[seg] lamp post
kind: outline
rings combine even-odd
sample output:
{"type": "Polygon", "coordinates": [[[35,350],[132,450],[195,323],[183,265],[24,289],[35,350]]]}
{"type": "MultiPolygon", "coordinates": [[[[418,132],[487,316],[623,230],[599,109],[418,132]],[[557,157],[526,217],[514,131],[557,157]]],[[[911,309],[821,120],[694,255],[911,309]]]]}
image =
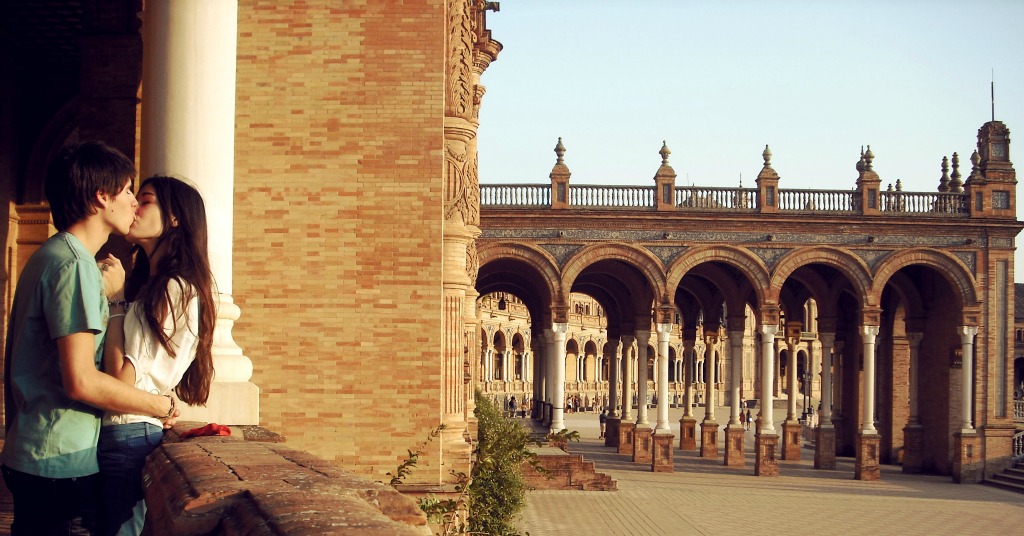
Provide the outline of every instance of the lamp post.
{"type": "Polygon", "coordinates": [[[810,390],[811,372],[806,368],[803,374],[804,406],[804,420],[809,423],[812,412],[811,406],[811,388],[810,390]]]}

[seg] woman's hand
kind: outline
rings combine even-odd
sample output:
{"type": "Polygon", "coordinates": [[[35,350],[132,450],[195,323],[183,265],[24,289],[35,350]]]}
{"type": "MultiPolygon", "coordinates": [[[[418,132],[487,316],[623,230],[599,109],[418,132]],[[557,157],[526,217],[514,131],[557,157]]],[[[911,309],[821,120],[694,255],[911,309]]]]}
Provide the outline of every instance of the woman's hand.
{"type": "Polygon", "coordinates": [[[120,301],[124,300],[124,290],[126,274],[121,261],[116,257],[109,253],[107,258],[97,262],[103,278],[108,301],[120,301]]]}

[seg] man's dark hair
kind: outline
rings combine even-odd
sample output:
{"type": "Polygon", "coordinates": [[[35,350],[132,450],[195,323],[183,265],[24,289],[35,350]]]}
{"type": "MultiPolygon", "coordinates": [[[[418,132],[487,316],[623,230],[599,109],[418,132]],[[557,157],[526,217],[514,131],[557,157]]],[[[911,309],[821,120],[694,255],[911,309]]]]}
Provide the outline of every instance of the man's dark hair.
{"type": "Polygon", "coordinates": [[[72,225],[83,220],[94,212],[98,207],[96,196],[98,191],[112,196],[120,193],[127,181],[135,180],[136,172],[133,162],[118,150],[100,141],[87,141],[81,143],[64,146],[49,167],[45,182],[45,193],[50,206],[55,227],[60,231],[65,231],[72,225]]]}

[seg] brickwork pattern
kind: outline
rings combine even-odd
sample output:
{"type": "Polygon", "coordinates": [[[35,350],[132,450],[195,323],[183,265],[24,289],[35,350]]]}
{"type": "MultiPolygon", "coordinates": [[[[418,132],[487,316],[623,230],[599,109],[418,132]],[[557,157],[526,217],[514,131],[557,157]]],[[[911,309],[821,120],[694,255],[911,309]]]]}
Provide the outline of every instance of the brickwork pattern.
{"type": "Polygon", "coordinates": [[[149,534],[182,536],[218,534],[299,534],[420,535],[429,534],[426,517],[414,501],[390,487],[358,477],[310,454],[275,442],[244,441],[234,437],[202,437],[178,442],[173,435],[149,457],[143,476],[148,511],[147,528],[149,534]]]}
{"type": "MultiPolygon", "coordinates": [[[[261,388],[261,424],[285,434],[293,445],[377,478],[390,471],[437,426],[441,405],[442,294],[442,192],[444,91],[443,0],[422,0],[398,3],[310,1],[298,4],[256,0],[239,12],[235,201],[234,299],[243,313],[234,330],[235,340],[254,364],[253,382],[261,388]]],[[[441,472],[436,441],[429,446],[420,467],[434,467],[434,475],[420,477],[435,482],[441,472]]]]}

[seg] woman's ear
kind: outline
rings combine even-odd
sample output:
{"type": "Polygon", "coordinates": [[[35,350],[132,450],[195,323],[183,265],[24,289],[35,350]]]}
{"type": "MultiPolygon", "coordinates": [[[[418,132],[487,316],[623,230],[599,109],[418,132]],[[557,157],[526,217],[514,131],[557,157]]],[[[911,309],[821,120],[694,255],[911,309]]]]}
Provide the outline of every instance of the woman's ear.
{"type": "Polygon", "coordinates": [[[177,227],[179,224],[178,220],[176,217],[172,216],[170,221],[171,227],[177,227]]]}

